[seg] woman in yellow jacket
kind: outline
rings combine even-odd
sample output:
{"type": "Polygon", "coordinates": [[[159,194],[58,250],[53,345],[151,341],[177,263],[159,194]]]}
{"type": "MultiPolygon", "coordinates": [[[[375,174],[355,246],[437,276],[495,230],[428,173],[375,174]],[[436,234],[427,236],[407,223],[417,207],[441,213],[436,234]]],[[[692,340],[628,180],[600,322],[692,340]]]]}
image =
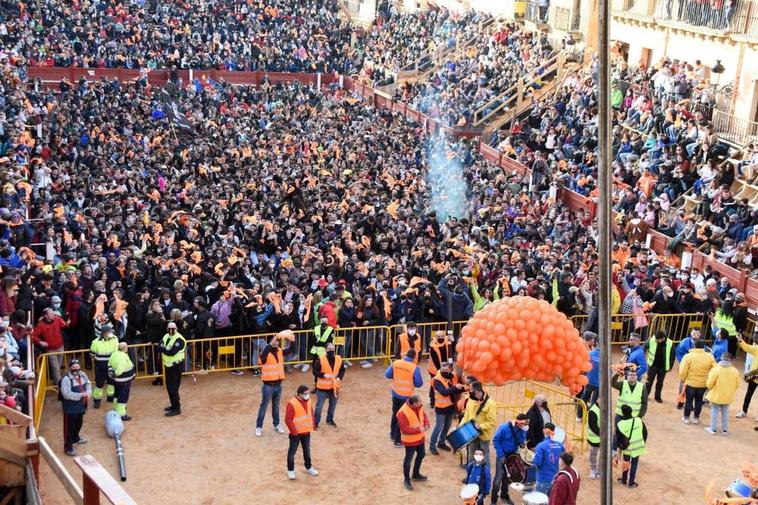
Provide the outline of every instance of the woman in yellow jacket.
{"type": "Polygon", "coordinates": [[[711,369],[708,375],[707,382],[708,392],[706,397],[711,403],[711,423],[709,427],[705,428],[705,431],[713,435],[717,434],[718,417],[721,416],[722,420],[722,434],[727,435],[728,428],[729,406],[734,400],[741,379],[739,371],[732,365],[733,356],[729,353],[725,352],[722,357],[717,366],[711,369]]]}
{"type": "Polygon", "coordinates": [[[746,417],[753,394],[758,387],[758,330],[757,328],[753,335],[753,343],[752,345],[743,340],[740,334],[736,335],[739,341],[739,346],[744,352],[752,357],[752,361],[749,373],[753,378],[748,382],[747,390],[743,401],[742,410],[735,416],[738,418],[746,417]]]}
{"type": "Polygon", "coordinates": [[[686,385],[686,397],[683,420],[684,424],[689,424],[690,413],[694,413],[693,424],[699,424],[699,419],[702,408],[704,395],[707,389],[707,381],[708,375],[711,369],[716,366],[715,359],[711,353],[706,353],[704,349],[705,343],[701,340],[697,340],[692,348],[683,358],[679,368],[680,380],[686,385]]]}
{"type": "Polygon", "coordinates": [[[490,443],[494,435],[497,424],[497,406],[495,401],[491,399],[484,391],[481,383],[477,381],[471,383],[470,387],[469,400],[466,405],[463,417],[460,424],[473,421],[475,426],[480,432],[478,438],[469,444],[467,448],[468,452],[468,461],[473,461],[473,456],[476,449],[483,449],[486,462],[490,463],[489,452],[490,443]]]}

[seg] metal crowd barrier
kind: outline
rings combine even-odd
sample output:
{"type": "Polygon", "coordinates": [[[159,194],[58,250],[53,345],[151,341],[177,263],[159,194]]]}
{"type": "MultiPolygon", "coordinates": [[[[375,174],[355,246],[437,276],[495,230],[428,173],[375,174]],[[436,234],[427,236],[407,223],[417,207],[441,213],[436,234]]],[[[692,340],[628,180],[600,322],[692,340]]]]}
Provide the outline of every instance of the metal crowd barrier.
{"type": "MultiPolygon", "coordinates": [[[[612,314],[611,319],[611,344],[616,345],[625,345],[631,332],[636,331],[645,339],[659,330],[665,331],[672,341],[679,342],[688,336],[691,329],[699,328],[705,340],[710,338],[710,319],[702,313],[678,314],[655,314],[649,313],[645,315],[648,325],[635,330],[635,319],[640,316],[633,314],[612,314]]],[[[576,315],[571,318],[572,322],[577,330],[583,331],[588,319],[588,315],[576,315]]]]}
{"type": "Polygon", "coordinates": [[[499,386],[489,385],[487,391],[490,397],[497,402],[498,410],[498,424],[513,419],[520,413],[524,413],[533,405],[524,402],[538,395],[544,396],[547,401],[553,423],[565,430],[568,440],[576,453],[582,453],[586,439],[587,427],[587,406],[584,401],[577,399],[566,390],[555,385],[527,379],[499,386]]]}

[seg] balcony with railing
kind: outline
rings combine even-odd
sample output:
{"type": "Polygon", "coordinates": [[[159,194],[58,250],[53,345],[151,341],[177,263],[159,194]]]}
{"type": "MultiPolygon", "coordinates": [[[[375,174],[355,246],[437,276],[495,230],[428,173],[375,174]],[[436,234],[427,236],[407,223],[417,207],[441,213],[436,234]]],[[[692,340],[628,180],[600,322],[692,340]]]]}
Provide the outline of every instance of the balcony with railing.
{"type": "Polygon", "coordinates": [[[674,27],[702,33],[758,40],[758,0],[656,0],[655,6],[654,17],[657,23],[674,27]]]}

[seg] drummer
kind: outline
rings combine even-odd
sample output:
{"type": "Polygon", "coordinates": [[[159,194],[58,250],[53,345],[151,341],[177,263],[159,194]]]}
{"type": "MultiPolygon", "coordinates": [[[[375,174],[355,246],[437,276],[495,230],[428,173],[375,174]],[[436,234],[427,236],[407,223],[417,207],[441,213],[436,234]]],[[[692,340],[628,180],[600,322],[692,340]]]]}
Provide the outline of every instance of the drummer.
{"type": "Polygon", "coordinates": [[[486,497],[490,493],[491,479],[491,472],[489,463],[485,459],[485,455],[483,449],[476,449],[474,452],[474,460],[467,465],[466,472],[465,485],[474,484],[478,486],[478,491],[476,505],[483,505],[486,497]]]}
{"type": "Polygon", "coordinates": [[[484,391],[480,381],[475,381],[470,384],[469,400],[466,404],[464,415],[461,421],[461,425],[472,420],[474,423],[474,427],[479,431],[479,435],[472,443],[468,445],[468,456],[467,461],[472,461],[475,449],[482,449],[484,453],[486,462],[489,462],[489,451],[490,443],[494,435],[497,419],[497,407],[495,401],[490,399],[484,391]]]}
{"type": "Polygon", "coordinates": [[[512,455],[517,453],[520,447],[525,447],[528,429],[528,417],[523,413],[519,413],[514,421],[509,421],[499,426],[493,439],[493,443],[496,453],[496,472],[492,491],[491,504],[496,504],[498,500],[498,492],[507,505],[514,505],[509,495],[509,489],[510,481],[504,467],[507,458],[512,455]]]}
{"type": "Polygon", "coordinates": [[[543,441],[539,443],[535,449],[535,456],[533,462],[536,472],[536,484],[535,491],[548,495],[554,479],[559,470],[559,463],[560,455],[565,451],[564,444],[554,439],[556,428],[553,423],[547,422],[544,426],[544,433],[545,437],[543,441]]]}

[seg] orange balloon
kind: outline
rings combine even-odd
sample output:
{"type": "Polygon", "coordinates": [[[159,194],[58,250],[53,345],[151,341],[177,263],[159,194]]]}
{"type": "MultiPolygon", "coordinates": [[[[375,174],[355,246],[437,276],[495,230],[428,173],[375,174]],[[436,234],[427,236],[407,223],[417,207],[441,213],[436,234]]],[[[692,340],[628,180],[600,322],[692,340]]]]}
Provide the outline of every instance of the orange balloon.
{"type": "Polygon", "coordinates": [[[520,341],[516,340],[511,343],[511,349],[513,353],[514,354],[518,354],[521,352],[522,348],[520,341]]]}

